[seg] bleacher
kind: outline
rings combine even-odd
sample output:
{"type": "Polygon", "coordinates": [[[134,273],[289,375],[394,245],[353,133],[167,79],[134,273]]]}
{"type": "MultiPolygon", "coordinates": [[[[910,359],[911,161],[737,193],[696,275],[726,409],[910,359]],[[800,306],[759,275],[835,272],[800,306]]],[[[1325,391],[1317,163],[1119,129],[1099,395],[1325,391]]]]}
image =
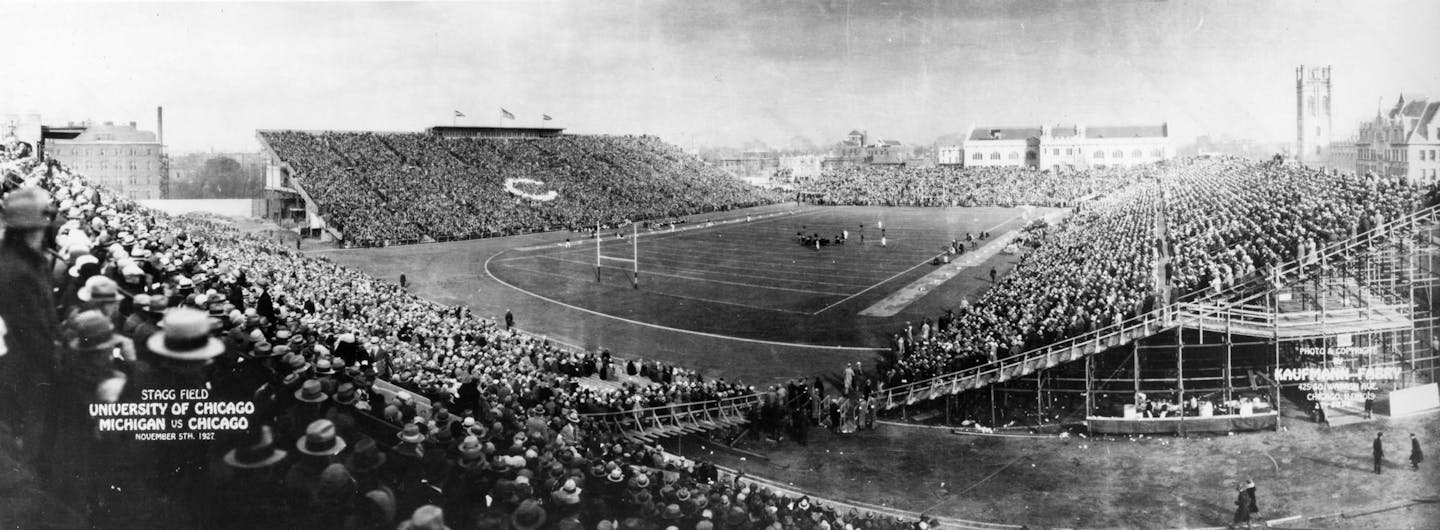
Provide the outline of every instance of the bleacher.
{"type": "Polygon", "coordinates": [[[260,136],[268,150],[294,171],[293,180],[303,186],[329,224],[343,233],[346,245],[368,246],[476,238],[547,230],[592,228],[598,224],[613,226],[626,222],[673,217],[773,203],[782,199],[778,194],[750,186],[654,137],[573,135],[531,139],[445,138],[419,133],[261,131],[260,136]],[[514,179],[531,179],[558,193],[553,200],[536,200],[507,193],[505,183],[514,179]]]}

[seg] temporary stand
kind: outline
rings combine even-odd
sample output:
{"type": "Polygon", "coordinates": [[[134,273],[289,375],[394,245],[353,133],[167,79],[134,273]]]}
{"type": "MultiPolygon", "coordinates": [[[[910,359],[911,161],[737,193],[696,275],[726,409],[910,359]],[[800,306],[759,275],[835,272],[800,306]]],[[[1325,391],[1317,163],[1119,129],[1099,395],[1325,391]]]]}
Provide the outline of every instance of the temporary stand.
{"type": "Polygon", "coordinates": [[[602,260],[611,260],[623,262],[628,262],[632,264],[632,287],[638,290],[638,223],[632,223],[632,258],[625,258],[602,255],[601,248],[603,240],[600,225],[597,223],[595,234],[596,254],[595,269],[596,281],[601,282],[601,276],[602,260]]]}

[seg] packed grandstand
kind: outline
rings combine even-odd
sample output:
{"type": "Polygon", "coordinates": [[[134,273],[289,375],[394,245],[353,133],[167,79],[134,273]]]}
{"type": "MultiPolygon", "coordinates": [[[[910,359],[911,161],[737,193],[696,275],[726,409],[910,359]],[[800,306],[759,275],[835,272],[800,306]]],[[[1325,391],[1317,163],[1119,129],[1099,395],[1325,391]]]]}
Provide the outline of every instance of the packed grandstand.
{"type": "MultiPolygon", "coordinates": [[[[682,367],[630,363],[608,353],[569,350],[468,312],[415,297],[400,287],[246,234],[212,218],[167,216],[121,198],[52,161],[28,157],[6,160],[4,250],[0,254],[0,292],[12,353],[0,360],[6,398],[18,403],[4,412],[42,476],[79,476],[56,494],[78,506],[103,506],[117,527],[156,520],[155,508],[208,507],[161,520],[194,527],[392,528],[404,520],[420,526],[441,514],[452,528],[579,528],[924,528],[922,522],[848,513],[719,475],[710,464],[673,458],[588,422],[584,415],[760,394],[754,420],[767,432],[787,432],[794,423],[851,424],[878,408],[870,391],[968,366],[1090,331],[1147,311],[1163,299],[1265,275],[1274,264],[1311,255],[1318,245],[1380,227],[1434,196],[1402,183],[1229,158],[1187,159],[1164,165],[1101,171],[1080,176],[1012,170],[975,170],[960,180],[921,170],[847,170],[809,183],[843,204],[1022,204],[1037,202],[1077,207],[1078,214],[1049,232],[994,289],[915,330],[897,330],[892,357],[839,389],[822,381],[763,389],[701,378],[682,367]],[[138,403],[146,390],[210,387],[213,400],[256,403],[249,428],[205,446],[120,443],[120,433],[96,433],[92,418],[76,413],[95,400],[138,403]],[[620,371],[648,381],[602,390],[576,385],[576,377],[615,378],[620,371]],[[34,344],[64,344],[52,358],[34,344]]],[[[292,167],[329,220],[358,242],[506,233],[660,217],[774,201],[775,197],[723,178],[667,145],[649,137],[569,137],[540,141],[436,140],[419,134],[262,132],[263,139],[292,167]],[[507,177],[539,180],[559,193],[552,203],[519,200],[501,190],[507,177]]]]}
{"type": "Polygon", "coordinates": [[[260,138],[283,163],[289,166],[329,224],[344,233],[345,242],[360,246],[507,235],[554,229],[580,230],[601,225],[616,226],[629,221],[656,220],[777,202],[782,196],[747,184],[652,136],[569,135],[525,140],[446,138],[420,133],[261,131],[260,138]],[[537,192],[533,199],[506,190],[522,179],[537,192]]]}

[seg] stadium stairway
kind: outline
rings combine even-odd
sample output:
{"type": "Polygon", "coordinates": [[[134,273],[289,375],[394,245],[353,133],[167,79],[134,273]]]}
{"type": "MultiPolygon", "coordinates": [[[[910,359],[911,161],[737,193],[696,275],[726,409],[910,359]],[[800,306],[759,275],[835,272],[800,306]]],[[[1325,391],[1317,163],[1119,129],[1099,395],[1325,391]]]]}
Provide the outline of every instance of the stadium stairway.
{"type": "Polygon", "coordinates": [[[731,428],[749,423],[750,413],[762,400],[763,394],[746,395],[710,401],[682,403],[658,407],[638,408],[627,411],[604,413],[581,414],[582,417],[629,440],[652,443],[664,438],[731,428]]]}

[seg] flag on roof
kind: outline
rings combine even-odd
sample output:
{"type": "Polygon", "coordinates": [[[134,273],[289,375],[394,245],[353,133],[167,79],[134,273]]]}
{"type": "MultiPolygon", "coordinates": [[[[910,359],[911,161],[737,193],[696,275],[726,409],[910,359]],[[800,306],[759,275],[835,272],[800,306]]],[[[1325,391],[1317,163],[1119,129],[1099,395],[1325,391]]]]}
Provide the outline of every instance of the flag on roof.
{"type": "Polygon", "coordinates": [[[543,120],[546,121],[551,121],[552,119],[552,117],[547,114],[542,114],[543,120]]]}
{"type": "Polygon", "coordinates": [[[504,108],[500,108],[502,118],[507,119],[514,120],[515,116],[504,108]]]}
{"type": "Polygon", "coordinates": [[[454,117],[465,117],[465,114],[459,110],[455,110],[454,113],[454,117]]]}

